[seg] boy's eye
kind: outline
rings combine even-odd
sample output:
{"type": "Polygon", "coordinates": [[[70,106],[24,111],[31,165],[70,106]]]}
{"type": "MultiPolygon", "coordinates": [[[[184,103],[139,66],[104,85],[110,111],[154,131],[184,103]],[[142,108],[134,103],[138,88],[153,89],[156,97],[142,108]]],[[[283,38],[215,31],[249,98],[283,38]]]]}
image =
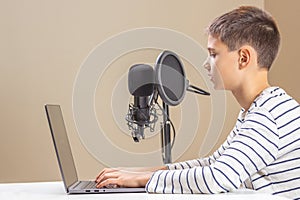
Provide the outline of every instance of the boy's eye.
{"type": "Polygon", "coordinates": [[[210,56],[211,57],[215,58],[216,56],[216,54],[215,53],[211,53],[210,56]]]}

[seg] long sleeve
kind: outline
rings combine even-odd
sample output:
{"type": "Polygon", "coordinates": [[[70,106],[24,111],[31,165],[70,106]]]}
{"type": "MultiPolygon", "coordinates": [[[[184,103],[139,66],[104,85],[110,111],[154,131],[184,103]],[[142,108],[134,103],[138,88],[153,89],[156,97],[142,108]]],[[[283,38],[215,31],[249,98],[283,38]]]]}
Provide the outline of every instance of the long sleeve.
{"type": "MultiPolygon", "coordinates": [[[[272,115],[266,110],[262,108],[255,108],[252,112],[247,114],[247,116],[239,127],[233,130],[234,136],[228,147],[223,150],[213,163],[209,165],[209,161],[202,161],[205,165],[196,165],[177,170],[173,169],[156,171],[146,185],[146,190],[151,193],[216,193],[232,191],[239,188],[243,182],[275,160],[277,155],[279,139],[277,131],[277,127],[272,115]]],[[[189,161],[189,164],[197,162],[194,161],[189,161]]]]}

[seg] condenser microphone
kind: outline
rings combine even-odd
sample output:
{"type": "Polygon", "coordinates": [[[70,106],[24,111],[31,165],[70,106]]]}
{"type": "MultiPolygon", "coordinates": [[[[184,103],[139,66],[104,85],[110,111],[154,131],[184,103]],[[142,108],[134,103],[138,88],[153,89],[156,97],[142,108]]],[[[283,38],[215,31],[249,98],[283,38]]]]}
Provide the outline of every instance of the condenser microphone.
{"type": "Polygon", "coordinates": [[[129,104],[129,108],[127,116],[126,115],[127,124],[132,133],[131,133],[134,141],[138,143],[140,139],[144,139],[145,137],[144,133],[144,129],[149,127],[150,131],[154,131],[155,122],[157,121],[156,111],[151,102],[151,96],[153,95],[155,86],[154,82],[155,80],[154,73],[154,69],[150,65],[142,64],[137,64],[132,66],[129,70],[128,75],[128,87],[130,94],[134,96],[134,100],[133,104],[129,104]]]}
{"type": "Polygon", "coordinates": [[[149,128],[150,132],[154,132],[155,124],[158,120],[158,116],[162,116],[161,130],[161,134],[163,161],[165,163],[171,163],[171,149],[175,140],[175,127],[170,119],[169,110],[169,106],[177,106],[182,102],[187,91],[203,95],[210,95],[209,93],[195,86],[191,85],[186,77],[183,65],[179,57],[174,52],[168,51],[163,51],[157,58],[154,68],[153,69],[150,65],[142,64],[133,65],[129,70],[128,75],[128,88],[130,93],[134,98],[134,102],[130,104],[126,118],[129,129],[135,142],[139,142],[140,139],[145,139],[144,129],[149,128]],[[162,108],[157,100],[159,96],[162,101],[162,108]],[[171,141],[171,127],[173,131],[173,141],[171,141]],[[161,111],[157,115],[156,108],[161,111]]]}

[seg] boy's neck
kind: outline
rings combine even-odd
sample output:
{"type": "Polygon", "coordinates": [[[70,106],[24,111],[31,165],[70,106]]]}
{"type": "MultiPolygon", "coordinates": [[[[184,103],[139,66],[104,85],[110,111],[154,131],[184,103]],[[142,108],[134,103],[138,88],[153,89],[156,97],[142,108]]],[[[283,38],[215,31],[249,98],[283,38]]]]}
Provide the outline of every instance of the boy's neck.
{"type": "Polygon", "coordinates": [[[245,83],[239,88],[232,92],[238,102],[242,108],[244,108],[246,112],[250,107],[253,102],[262,92],[264,90],[269,87],[270,87],[269,82],[268,84],[267,73],[266,75],[258,77],[257,77],[251,81],[249,81],[245,83]]]}

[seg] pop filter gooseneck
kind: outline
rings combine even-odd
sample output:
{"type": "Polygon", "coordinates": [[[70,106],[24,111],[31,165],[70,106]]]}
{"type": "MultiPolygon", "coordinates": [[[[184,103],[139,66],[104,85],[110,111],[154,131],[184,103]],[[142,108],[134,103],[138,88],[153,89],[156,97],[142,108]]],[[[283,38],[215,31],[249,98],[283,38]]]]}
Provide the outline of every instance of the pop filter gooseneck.
{"type": "Polygon", "coordinates": [[[210,93],[205,91],[204,90],[192,85],[188,85],[190,86],[187,88],[187,91],[192,92],[203,95],[208,95],[209,97],[210,93]]]}

